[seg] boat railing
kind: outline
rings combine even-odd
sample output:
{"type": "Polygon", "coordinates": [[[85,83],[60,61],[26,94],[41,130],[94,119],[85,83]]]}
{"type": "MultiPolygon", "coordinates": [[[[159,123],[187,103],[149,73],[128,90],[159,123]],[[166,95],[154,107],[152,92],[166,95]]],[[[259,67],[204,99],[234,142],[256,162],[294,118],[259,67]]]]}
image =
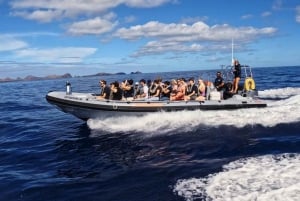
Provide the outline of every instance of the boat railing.
{"type": "MultiPolygon", "coordinates": [[[[223,76],[223,80],[224,78],[225,82],[230,82],[232,81],[234,76],[233,71],[234,73],[234,66],[230,65],[221,65],[221,69],[223,76]]],[[[241,65],[242,77],[242,78],[253,77],[252,68],[248,65],[241,65]]]]}
{"type": "Polygon", "coordinates": [[[252,68],[251,67],[247,65],[243,65],[242,67],[241,65],[242,70],[244,70],[244,72],[245,78],[249,77],[253,77],[252,70],[252,68]]]}

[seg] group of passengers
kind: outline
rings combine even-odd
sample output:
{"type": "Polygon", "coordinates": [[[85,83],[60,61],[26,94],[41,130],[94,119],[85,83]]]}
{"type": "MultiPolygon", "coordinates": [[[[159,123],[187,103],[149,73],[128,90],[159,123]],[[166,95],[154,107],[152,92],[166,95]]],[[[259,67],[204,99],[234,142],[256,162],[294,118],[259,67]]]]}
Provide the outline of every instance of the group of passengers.
{"type": "Polygon", "coordinates": [[[99,83],[101,87],[101,92],[99,96],[96,97],[99,99],[122,100],[165,100],[178,101],[182,100],[189,101],[189,100],[204,101],[206,98],[208,88],[215,87],[216,90],[222,92],[222,97],[225,99],[232,96],[232,94],[236,93],[238,89],[238,83],[240,79],[241,75],[240,64],[236,59],[234,67],[234,77],[233,84],[229,83],[225,84],[221,72],[217,72],[216,78],[214,83],[207,81],[204,82],[202,79],[198,79],[196,84],[194,78],[191,78],[186,81],[185,78],[173,79],[170,81],[165,81],[163,82],[161,78],[158,78],[153,81],[149,80],[146,83],[146,80],[142,79],[134,84],[134,82],[132,79],[126,80],[120,83],[116,81],[111,83],[109,87],[105,80],[101,80],[99,83]]]}
{"type": "Polygon", "coordinates": [[[120,83],[116,81],[111,83],[109,86],[105,80],[100,80],[101,92],[99,96],[96,97],[99,99],[122,100],[169,100],[173,101],[186,100],[198,100],[200,101],[205,100],[206,86],[203,80],[199,79],[197,84],[195,83],[195,79],[191,78],[186,82],[185,78],[173,79],[170,81],[165,81],[163,82],[161,78],[158,78],[153,81],[149,80],[146,83],[146,80],[142,79],[138,82],[134,83],[132,79],[126,80],[120,83]]]}

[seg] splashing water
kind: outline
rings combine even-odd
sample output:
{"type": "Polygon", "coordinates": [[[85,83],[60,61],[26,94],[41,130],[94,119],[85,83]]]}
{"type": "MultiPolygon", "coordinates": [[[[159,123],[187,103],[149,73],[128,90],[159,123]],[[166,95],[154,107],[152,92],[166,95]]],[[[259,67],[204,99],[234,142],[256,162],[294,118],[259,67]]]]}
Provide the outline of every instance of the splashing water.
{"type": "Polygon", "coordinates": [[[268,106],[269,107],[263,108],[241,109],[237,110],[204,111],[199,110],[195,111],[163,112],[151,113],[141,117],[130,116],[128,117],[118,117],[102,119],[89,119],[87,123],[90,128],[93,129],[102,130],[110,133],[123,132],[132,132],[153,133],[157,132],[162,133],[175,132],[186,132],[194,130],[201,125],[206,126],[217,127],[223,125],[241,128],[248,125],[261,125],[267,127],[272,127],[281,123],[285,123],[300,122],[300,94],[299,96],[300,88],[285,88],[287,89],[268,90],[263,92],[263,97],[275,97],[284,90],[287,91],[284,96],[290,98],[267,102],[268,106]]]}
{"type": "Polygon", "coordinates": [[[184,197],[186,201],[191,201],[197,199],[215,201],[242,201],[255,200],[259,201],[284,200],[300,200],[300,154],[282,154],[280,155],[268,155],[237,160],[224,166],[222,172],[210,175],[204,178],[195,178],[178,180],[174,188],[174,192],[178,195],[184,197]]]}
{"type": "Polygon", "coordinates": [[[300,93],[300,88],[297,88],[288,87],[284,88],[276,89],[272,89],[261,91],[259,91],[259,96],[260,98],[275,99],[282,99],[297,95],[299,95],[300,93]]]}

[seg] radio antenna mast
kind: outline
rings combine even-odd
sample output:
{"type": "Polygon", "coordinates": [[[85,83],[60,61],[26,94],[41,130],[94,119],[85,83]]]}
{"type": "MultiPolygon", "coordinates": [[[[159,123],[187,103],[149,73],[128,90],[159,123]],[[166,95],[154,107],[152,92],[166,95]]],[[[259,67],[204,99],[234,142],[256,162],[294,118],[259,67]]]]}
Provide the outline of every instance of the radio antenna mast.
{"type": "Polygon", "coordinates": [[[232,47],[232,53],[231,51],[232,55],[231,54],[232,57],[232,67],[234,64],[234,59],[233,55],[234,49],[234,41],[232,37],[232,45],[231,43],[232,47]]]}

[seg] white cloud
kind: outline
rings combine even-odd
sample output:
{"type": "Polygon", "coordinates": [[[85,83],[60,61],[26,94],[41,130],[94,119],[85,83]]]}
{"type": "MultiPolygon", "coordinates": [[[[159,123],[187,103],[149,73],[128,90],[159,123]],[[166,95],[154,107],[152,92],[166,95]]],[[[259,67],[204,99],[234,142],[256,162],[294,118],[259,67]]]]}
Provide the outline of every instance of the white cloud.
{"type": "Polygon", "coordinates": [[[272,9],[277,10],[283,9],[282,8],[283,4],[283,0],[276,0],[273,2],[272,9]]]}
{"type": "Polygon", "coordinates": [[[172,24],[166,24],[155,21],[151,21],[143,25],[139,25],[133,26],[129,28],[120,28],[114,35],[114,36],[129,40],[136,40],[144,37],[147,38],[157,38],[170,41],[184,42],[201,41],[219,41],[230,40],[233,38],[240,41],[248,41],[248,40],[263,36],[269,36],[275,33],[276,29],[272,27],[266,27],[260,29],[252,27],[232,27],[226,24],[220,25],[209,26],[203,22],[199,21],[191,25],[170,23],[172,24]]]}
{"type": "Polygon", "coordinates": [[[145,46],[141,47],[137,52],[132,55],[136,57],[151,54],[156,54],[168,52],[198,52],[203,50],[208,51],[225,51],[231,48],[221,44],[227,43],[233,39],[240,44],[246,44],[261,37],[266,37],[271,36],[276,33],[276,29],[272,27],[259,28],[249,27],[232,27],[226,24],[210,26],[200,21],[191,25],[170,23],[172,24],[166,24],[155,21],[152,21],[142,25],[131,26],[130,28],[120,28],[113,36],[128,40],[137,40],[142,38],[149,39],[155,39],[155,41],[148,42],[145,46]],[[203,44],[209,44],[204,48],[203,44]]]}
{"type": "Polygon", "coordinates": [[[166,3],[172,1],[170,0],[127,0],[123,1],[123,2],[130,7],[142,7],[147,8],[159,6],[166,3]]]}
{"type": "Polygon", "coordinates": [[[46,32],[40,31],[42,32],[28,32],[10,33],[9,36],[14,37],[32,37],[47,36],[60,36],[60,34],[59,33],[51,32],[46,32]]]}
{"type": "Polygon", "coordinates": [[[300,23],[300,6],[297,6],[296,9],[296,22],[300,23]]]}
{"type": "Polygon", "coordinates": [[[78,62],[82,62],[84,58],[85,58],[95,53],[97,50],[96,48],[78,47],[64,47],[62,48],[38,49],[39,48],[23,49],[15,51],[16,56],[20,58],[33,60],[37,62],[44,62],[42,63],[51,62],[59,62],[63,63],[78,62]]]}
{"type": "Polygon", "coordinates": [[[13,10],[11,14],[15,16],[19,16],[24,18],[34,20],[41,22],[50,22],[57,19],[66,18],[72,18],[83,15],[87,16],[103,14],[112,9],[118,6],[123,4],[132,7],[140,7],[147,8],[159,6],[168,2],[171,2],[175,0],[91,0],[87,1],[77,0],[19,0],[14,0],[10,2],[10,4],[13,10]]]}
{"type": "Polygon", "coordinates": [[[17,11],[12,13],[12,15],[22,17],[26,19],[33,20],[34,20],[45,23],[53,21],[53,20],[61,18],[63,16],[63,12],[60,10],[36,10],[32,12],[22,11],[17,11]]]}
{"type": "Polygon", "coordinates": [[[181,19],[180,22],[180,23],[189,24],[194,23],[200,21],[206,21],[210,18],[208,16],[204,16],[202,17],[186,17],[181,19]]]}
{"type": "Polygon", "coordinates": [[[245,19],[243,20],[253,18],[253,15],[249,14],[245,15],[244,15],[240,18],[243,19],[245,19]]]}
{"type": "Polygon", "coordinates": [[[157,21],[151,21],[143,25],[139,25],[133,26],[129,28],[122,28],[118,30],[115,34],[115,36],[125,39],[131,40],[135,40],[140,38],[143,37],[155,37],[162,38],[171,37],[173,38],[178,36],[183,37],[189,37],[194,35],[198,31],[204,31],[210,28],[205,23],[199,22],[196,23],[191,26],[186,24],[174,24],[176,23],[167,24],[161,23],[157,21]]]}
{"type": "Polygon", "coordinates": [[[263,17],[267,17],[272,15],[272,13],[268,11],[264,12],[260,15],[263,17]]]}
{"type": "Polygon", "coordinates": [[[11,7],[15,10],[30,11],[34,12],[39,10],[42,11],[49,11],[47,10],[58,11],[58,13],[64,12],[64,15],[60,17],[72,17],[77,16],[81,14],[90,14],[101,13],[106,11],[111,8],[118,6],[122,1],[118,0],[113,1],[109,0],[92,0],[88,1],[76,0],[38,0],[40,1],[32,0],[15,0],[10,3],[11,7]]]}
{"type": "Polygon", "coordinates": [[[74,35],[93,34],[102,34],[108,32],[110,32],[116,25],[117,27],[118,22],[112,22],[108,20],[104,19],[99,18],[101,17],[95,17],[97,18],[82,21],[76,22],[72,24],[68,27],[68,33],[74,34],[74,35]]]}
{"type": "Polygon", "coordinates": [[[125,17],[124,21],[125,19],[125,23],[131,23],[135,21],[136,19],[136,17],[131,15],[132,16],[130,16],[125,17]]]}
{"type": "Polygon", "coordinates": [[[193,43],[195,44],[185,44],[176,42],[166,41],[150,41],[136,53],[131,56],[136,57],[138,57],[148,55],[158,54],[164,52],[162,53],[171,52],[196,52],[200,51],[204,49],[204,47],[199,44],[193,43]]]}
{"type": "Polygon", "coordinates": [[[28,45],[27,43],[21,40],[20,40],[8,35],[0,35],[0,52],[3,51],[9,51],[21,49],[27,47],[28,45]]]}

